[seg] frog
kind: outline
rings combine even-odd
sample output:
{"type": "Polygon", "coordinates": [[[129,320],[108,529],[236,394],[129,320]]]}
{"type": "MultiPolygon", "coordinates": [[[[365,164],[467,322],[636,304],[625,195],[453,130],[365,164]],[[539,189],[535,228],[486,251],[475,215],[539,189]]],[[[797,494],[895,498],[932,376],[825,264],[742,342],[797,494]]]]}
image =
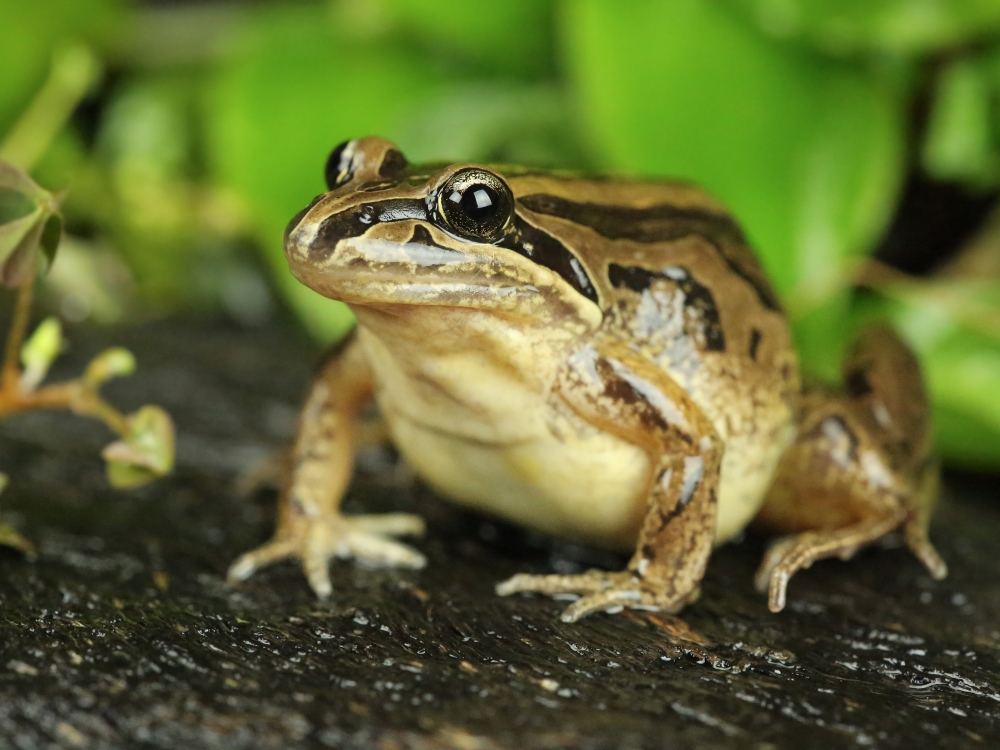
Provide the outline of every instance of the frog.
{"type": "Polygon", "coordinates": [[[272,540],[238,558],[228,571],[233,585],[279,559],[297,559],[318,598],[331,596],[330,564],[337,558],[375,566],[420,569],[427,558],[402,538],[424,534],[423,519],[407,513],[345,515],[339,508],[352,477],[362,412],[374,401],[401,458],[438,494],[468,508],[584,545],[632,553],[625,570],[594,569],[574,574],[517,574],[495,586],[499,596],[530,592],[572,601],[560,617],[570,623],[593,613],[639,609],[675,614],[697,599],[712,550],[753,527],[775,536],[753,580],[774,613],[784,609],[790,577],[822,558],[850,558],[860,549],[899,534],[936,580],[948,570],[927,536],[940,481],[930,435],[928,401],[917,360],[899,336],[885,325],[864,329],[844,355],[841,384],[813,384],[801,376],[787,314],[736,220],[717,199],[688,183],[470,163],[411,165],[397,145],[377,136],[341,142],[328,157],[325,172],[327,189],[292,218],[283,236],[290,272],[311,290],[351,308],[356,328],[326,356],[304,403],[272,540]]]}

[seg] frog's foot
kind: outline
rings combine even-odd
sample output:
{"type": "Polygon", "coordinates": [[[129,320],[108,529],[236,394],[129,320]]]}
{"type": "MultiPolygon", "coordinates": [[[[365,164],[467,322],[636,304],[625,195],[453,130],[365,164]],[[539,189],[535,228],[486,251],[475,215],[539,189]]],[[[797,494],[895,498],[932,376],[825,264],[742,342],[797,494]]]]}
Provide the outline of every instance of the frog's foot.
{"type": "Polygon", "coordinates": [[[564,595],[577,595],[581,596],[560,615],[563,622],[573,622],[595,612],[616,613],[626,608],[676,613],[695,598],[697,591],[687,596],[679,597],[665,587],[658,589],[631,571],[612,572],[591,570],[579,575],[540,575],[518,574],[497,585],[495,593],[505,596],[521,592],[535,592],[557,597],[564,595]]]}
{"type": "Polygon", "coordinates": [[[332,592],[328,565],[332,558],[353,559],[364,565],[376,567],[403,567],[417,569],[424,567],[426,559],[421,553],[391,538],[402,536],[422,536],[425,530],[424,521],[417,516],[406,514],[365,515],[345,516],[334,514],[321,517],[301,517],[280,528],[271,541],[239,557],[229,569],[227,579],[231,585],[246,580],[259,569],[272,563],[289,558],[299,558],[311,587],[319,598],[327,598],[332,592]]]}
{"type": "Polygon", "coordinates": [[[790,579],[797,571],[809,568],[815,561],[835,557],[847,561],[861,548],[897,529],[901,521],[893,515],[885,518],[866,520],[841,529],[809,532],[805,532],[778,540],[768,550],[755,576],[755,584],[758,591],[768,591],[768,606],[771,612],[780,612],[786,604],[786,590],[790,579]]]}

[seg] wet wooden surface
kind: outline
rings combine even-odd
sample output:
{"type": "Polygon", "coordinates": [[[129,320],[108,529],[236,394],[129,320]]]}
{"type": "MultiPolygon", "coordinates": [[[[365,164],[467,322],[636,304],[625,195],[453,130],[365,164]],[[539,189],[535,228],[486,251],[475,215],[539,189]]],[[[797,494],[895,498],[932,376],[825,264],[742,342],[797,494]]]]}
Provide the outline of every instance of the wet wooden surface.
{"type": "Polygon", "coordinates": [[[234,591],[222,579],[229,561],[270,534],[274,493],[240,498],[234,479],[287,439],[316,352],[290,328],[241,329],[216,321],[165,322],[112,334],[71,331],[75,349],[59,370],[72,374],[105,343],[122,342],[138,354],[140,373],[107,389],[112,400],[128,409],[154,400],[172,411],[180,431],[177,475],[136,493],[115,492],[106,485],[98,451],[111,438],[101,427],[66,415],[27,415],[0,426],[0,467],[13,478],[0,509],[40,546],[36,562],[0,551],[0,747],[23,748],[454,748],[829,748],[998,747],[1000,733],[1000,490],[995,482],[952,476],[931,534],[952,569],[948,580],[935,583],[903,549],[875,549],[848,563],[825,562],[793,579],[788,610],[773,616],[750,584],[764,542],[751,538],[715,553],[699,600],[678,620],[645,614],[596,616],[570,626],[557,621],[562,604],[543,598],[496,598],[491,587],[514,572],[570,571],[596,565],[622,565],[620,558],[575,548],[451,507],[411,481],[384,452],[367,453],[347,504],[348,511],[416,510],[429,520],[428,568],[414,574],[334,566],[335,596],[318,605],[293,564],[276,566],[234,591]]]}

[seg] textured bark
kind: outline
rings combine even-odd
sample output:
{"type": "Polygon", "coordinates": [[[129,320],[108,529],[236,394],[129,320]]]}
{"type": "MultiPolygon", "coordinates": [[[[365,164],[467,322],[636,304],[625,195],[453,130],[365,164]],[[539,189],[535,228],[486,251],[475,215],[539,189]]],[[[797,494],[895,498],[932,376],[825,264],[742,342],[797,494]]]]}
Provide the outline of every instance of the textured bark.
{"type": "Polygon", "coordinates": [[[113,339],[134,349],[140,373],[107,389],[108,398],[128,411],[148,401],[165,405],[178,425],[178,469],[174,477],[130,494],[109,489],[97,453],[112,436],[100,426],[63,414],[31,414],[0,426],[0,468],[12,476],[0,507],[40,548],[34,563],[11,551],[0,551],[0,747],[192,747],[259,748],[302,746],[358,748],[608,748],[991,747],[1000,739],[1000,499],[996,483],[952,476],[931,534],[952,572],[936,584],[904,549],[867,551],[850,563],[823,562],[793,578],[787,611],[773,616],[750,583],[764,543],[752,538],[714,553],[700,599],[678,619],[645,614],[594,616],[569,626],[557,621],[564,604],[543,598],[493,596],[492,585],[516,572],[573,572],[597,563],[621,569],[625,559],[572,547],[451,507],[417,485],[384,452],[367,452],[345,507],[348,512],[416,511],[428,518],[430,536],[418,545],[430,558],[425,571],[390,572],[334,565],[331,601],[319,605],[292,564],[268,569],[237,590],[224,585],[225,568],[237,554],[264,540],[273,529],[274,493],[241,499],[234,479],[289,437],[316,352],[286,327],[246,330],[211,321],[175,321],[107,334],[70,331],[75,350],[63,365],[68,373],[113,339]]]}

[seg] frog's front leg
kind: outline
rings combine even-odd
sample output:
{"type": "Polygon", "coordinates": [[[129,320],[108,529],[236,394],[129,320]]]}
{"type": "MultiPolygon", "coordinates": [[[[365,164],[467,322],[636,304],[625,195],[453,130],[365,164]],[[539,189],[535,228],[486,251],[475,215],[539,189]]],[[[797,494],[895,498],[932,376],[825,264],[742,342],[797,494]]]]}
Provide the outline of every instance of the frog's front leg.
{"type": "Polygon", "coordinates": [[[696,597],[712,547],[716,528],[716,496],[723,446],[712,425],[683,389],[658,367],[622,345],[610,341],[603,345],[589,345],[572,356],[559,375],[554,395],[564,400],[579,416],[600,429],[643,448],[649,457],[650,471],[644,492],[647,506],[635,554],[624,572],[592,570],[580,575],[516,575],[496,588],[501,595],[523,592],[583,595],[561,615],[567,623],[597,611],[617,611],[626,607],[676,612],[696,597]]]}
{"type": "Polygon", "coordinates": [[[301,561],[310,585],[318,596],[326,598],[332,591],[328,567],[332,557],[353,558],[363,563],[383,566],[421,568],[426,560],[419,552],[388,537],[424,534],[424,523],[419,517],[403,514],[343,516],[338,508],[352,476],[357,436],[357,416],[373,395],[373,374],[355,336],[351,335],[328,359],[312,386],[302,413],[295,444],[292,452],[290,477],[281,495],[277,528],[271,541],[239,557],[229,569],[228,578],[231,583],[245,580],[261,567],[294,556],[301,561]]]}

